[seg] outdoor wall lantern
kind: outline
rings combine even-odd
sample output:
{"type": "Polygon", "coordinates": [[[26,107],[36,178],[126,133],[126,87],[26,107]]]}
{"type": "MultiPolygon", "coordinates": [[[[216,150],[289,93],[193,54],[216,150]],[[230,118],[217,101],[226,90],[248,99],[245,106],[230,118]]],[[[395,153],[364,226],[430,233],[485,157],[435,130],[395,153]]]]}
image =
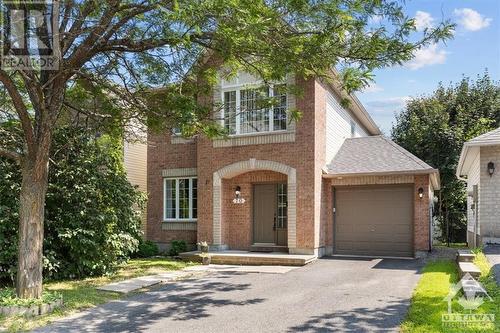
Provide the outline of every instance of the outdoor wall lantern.
{"type": "Polygon", "coordinates": [[[236,186],[235,191],[235,198],[233,199],[233,203],[236,204],[241,204],[245,203],[245,199],[243,198],[241,198],[241,188],[240,186],[236,186]]]}
{"type": "Polygon", "coordinates": [[[422,199],[424,194],[424,190],[421,186],[418,190],[418,195],[420,199],[422,199]]]}
{"type": "Polygon", "coordinates": [[[495,170],[495,166],[493,162],[489,162],[487,166],[488,170],[488,175],[489,173],[490,177],[494,174],[495,170]]]}

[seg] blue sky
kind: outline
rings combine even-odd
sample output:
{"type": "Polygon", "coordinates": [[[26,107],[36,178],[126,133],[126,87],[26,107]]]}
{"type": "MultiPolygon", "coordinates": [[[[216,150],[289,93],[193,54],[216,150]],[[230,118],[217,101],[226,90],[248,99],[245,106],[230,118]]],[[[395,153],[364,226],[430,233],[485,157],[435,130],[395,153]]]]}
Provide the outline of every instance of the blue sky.
{"type": "Polygon", "coordinates": [[[487,68],[492,78],[500,81],[500,0],[407,0],[405,8],[407,15],[416,18],[417,27],[421,28],[438,23],[444,19],[449,19],[457,24],[453,40],[433,45],[418,52],[413,60],[403,66],[382,69],[375,72],[375,83],[357,95],[371,115],[385,134],[389,135],[395,112],[403,109],[405,101],[412,97],[428,94],[435,90],[439,82],[446,84],[459,81],[464,75],[473,78],[482,73],[487,68]]]}

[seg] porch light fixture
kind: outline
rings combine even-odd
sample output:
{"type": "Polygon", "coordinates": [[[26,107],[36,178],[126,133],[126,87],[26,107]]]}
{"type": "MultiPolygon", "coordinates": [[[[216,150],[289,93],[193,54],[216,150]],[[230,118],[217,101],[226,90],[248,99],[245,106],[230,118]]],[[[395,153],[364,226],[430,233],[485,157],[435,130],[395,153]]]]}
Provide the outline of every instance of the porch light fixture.
{"type": "Polygon", "coordinates": [[[233,203],[236,204],[241,204],[245,203],[245,199],[243,198],[241,198],[241,188],[240,186],[236,186],[235,191],[235,198],[233,199],[233,203]]]}
{"type": "Polygon", "coordinates": [[[493,162],[489,162],[487,166],[488,172],[488,173],[490,177],[493,176],[493,175],[495,171],[495,164],[493,162]]]}
{"type": "Polygon", "coordinates": [[[422,199],[424,194],[424,190],[421,186],[418,190],[418,195],[420,199],[422,199]]]}

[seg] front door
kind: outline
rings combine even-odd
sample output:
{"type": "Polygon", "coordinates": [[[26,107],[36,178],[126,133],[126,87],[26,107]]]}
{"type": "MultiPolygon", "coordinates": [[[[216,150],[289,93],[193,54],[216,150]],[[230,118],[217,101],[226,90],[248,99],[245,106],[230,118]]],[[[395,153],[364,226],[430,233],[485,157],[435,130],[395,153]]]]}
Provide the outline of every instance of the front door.
{"type": "Polygon", "coordinates": [[[277,206],[277,189],[276,184],[254,184],[253,203],[253,220],[254,224],[253,233],[254,243],[276,244],[275,235],[275,222],[277,206]]]}

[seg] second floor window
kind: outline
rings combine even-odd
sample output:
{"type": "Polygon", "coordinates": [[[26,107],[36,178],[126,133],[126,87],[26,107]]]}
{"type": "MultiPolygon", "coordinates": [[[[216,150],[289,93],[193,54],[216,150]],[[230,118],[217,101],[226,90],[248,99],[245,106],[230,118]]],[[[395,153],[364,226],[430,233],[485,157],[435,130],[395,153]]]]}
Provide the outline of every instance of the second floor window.
{"type": "Polygon", "coordinates": [[[263,132],[287,130],[287,97],[285,85],[276,85],[272,87],[249,89],[237,89],[223,92],[223,100],[224,106],[223,110],[224,120],[224,125],[229,134],[236,135],[263,132]]]}

